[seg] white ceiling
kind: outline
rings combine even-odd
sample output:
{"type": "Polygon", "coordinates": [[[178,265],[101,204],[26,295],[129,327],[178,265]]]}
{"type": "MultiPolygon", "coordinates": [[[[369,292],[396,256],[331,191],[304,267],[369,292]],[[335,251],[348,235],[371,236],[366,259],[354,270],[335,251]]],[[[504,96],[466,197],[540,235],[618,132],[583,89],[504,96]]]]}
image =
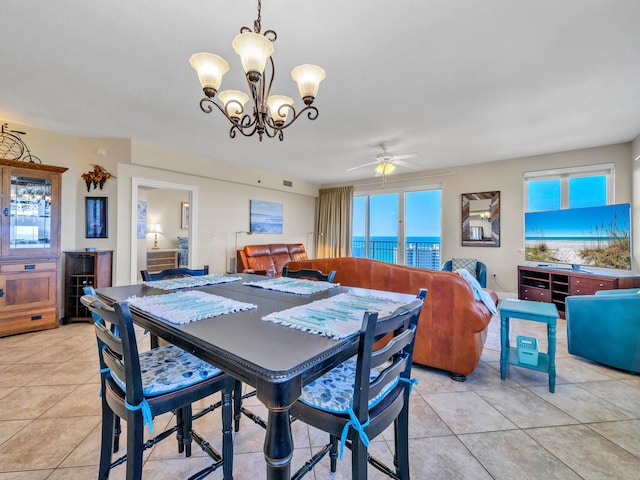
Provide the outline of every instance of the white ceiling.
{"type": "Polygon", "coordinates": [[[3,0],[0,11],[0,118],[74,136],[129,138],[163,145],[322,184],[341,182],[373,176],[373,167],[346,172],[348,168],[374,160],[381,142],[390,142],[393,153],[419,152],[411,161],[422,170],[631,141],[640,133],[640,0],[263,0],[261,27],[277,31],[274,58],[277,72],[272,92],[289,95],[302,105],[289,70],[301,63],[318,63],[328,72],[315,103],[321,113],[315,122],[302,118],[285,131],[285,139],[229,138],[229,122],[216,111],[207,115],[198,108],[202,92],[188,60],[192,52],[209,51],[225,57],[232,66],[221,87],[247,90],[239,60],[230,45],[241,26],[252,27],[256,14],[256,0],[3,0]]]}

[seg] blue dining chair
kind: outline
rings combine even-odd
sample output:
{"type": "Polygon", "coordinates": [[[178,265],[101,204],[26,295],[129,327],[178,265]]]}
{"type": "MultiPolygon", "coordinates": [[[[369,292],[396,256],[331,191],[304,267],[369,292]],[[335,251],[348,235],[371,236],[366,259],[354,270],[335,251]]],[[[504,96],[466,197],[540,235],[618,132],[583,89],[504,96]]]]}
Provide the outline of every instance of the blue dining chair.
{"type": "Polygon", "coordinates": [[[322,376],[303,388],[301,397],[295,402],[290,411],[292,417],[329,434],[329,443],[319,451],[291,477],[296,480],[311,472],[315,465],[329,452],[331,462],[330,469],[332,474],[336,472],[340,445],[340,458],[345,445],[352,451],[351,479],[367,480],[367,463],[393,478],[404,480],[409,480],[409,453],[408,440],[409,418],[409,398],[412,382],[411,375],[412,355],[418,321],[427,290],[421,289],[415,301],[398,309],[393,315],[379,319],[377,312],[366,312],[361,326],[357,355],[322,376]],[[368,454],[369,441],[384,432],[392,423],[394,427],[394,470],[368,454]],[[374,350],[374,342],[389,333],[392,337],[381,347],[374,350]]]}
{"type": "Polygon", "coordinates": [[[310,269],[290,270],[288,266],[284,266],[282,270],[282,277],[298,278],[315,280],[320,281],[325,281],[329,283],[333,283],[337,272],[333,270],[326,274],[319,270],[314,269],[310,269]]]}
{"type": "Polygon", "coordinates": [[[173,433],[177,434],[180,453],[184,452],[187,457],[191,456],[191,444],[194,439],[214,462],[191,478],[202,478],[222,466],[224,480],[231,480],[233,463],[232,422],[232,398],[235,382],[233,378],[208,363],[173,345],[167,345],[142,353],[138,352],[132,317],[127,304],[123,302],[110,307],[94,296],[85,294],[81,299],[82,304],[99,319],[94,322],[98,346],[101,378],[102,416],[102,433],[99,472],[98,479],[108,478],[110,469],[126,461],[126,479],[140,479],[142,474],[144,450],[165,439],[173,433]],[[218,405],[212,405],[196,415],[192,414],[191,404],[217,392],[222,392],[221,409],[223,430],[222,455],[213,449],[211,445],[191,428],[193,420],[215,409],[218,405]],[[127,454],[112,463],[114,432],[117,417],[127,422],[127,454]],[[144,425],[153,434],[153,417],[175,410],[177,423],[148,441],[144,442],[144,425]]]}

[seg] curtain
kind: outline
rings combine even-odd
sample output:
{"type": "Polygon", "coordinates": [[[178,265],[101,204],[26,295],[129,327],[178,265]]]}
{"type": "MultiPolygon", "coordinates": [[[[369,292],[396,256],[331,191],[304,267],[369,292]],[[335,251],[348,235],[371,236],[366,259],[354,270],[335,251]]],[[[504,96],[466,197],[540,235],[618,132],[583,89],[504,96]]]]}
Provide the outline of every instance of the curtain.
{"type": "Polygon", "coordinates": [[[353,186],[319,190],[318,211],[316,226],[316,258],[333,258],[351,256],[351,233],[353,194],[353,186]]]}

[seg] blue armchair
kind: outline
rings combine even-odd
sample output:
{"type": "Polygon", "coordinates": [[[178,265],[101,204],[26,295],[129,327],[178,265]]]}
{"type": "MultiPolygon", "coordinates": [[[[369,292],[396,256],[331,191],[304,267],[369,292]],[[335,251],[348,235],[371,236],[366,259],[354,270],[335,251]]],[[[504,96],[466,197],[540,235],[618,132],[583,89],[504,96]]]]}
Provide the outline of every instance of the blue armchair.
{"type": "Polygon", "coordinates": [[[607,290],[598,291],[595,295],[573,296],[566,297],[566,315],[568,350],[571,354],[579,356],[610,366],[624,370],[640,373],[640,289],[607,290]]]}
{"type": "MultiPolygon", "coordinates": [[[[479,283],[482,288],[486,288],[486,284],[487,268],[485,264],[479,261],[476,261],[476,268],[475,272],[469,272],[474,274],[479,283]]],[[[451,259],[442,265],[441,270],[446,271],[453,271],[452,267],[453,263],[451,259]]]]}

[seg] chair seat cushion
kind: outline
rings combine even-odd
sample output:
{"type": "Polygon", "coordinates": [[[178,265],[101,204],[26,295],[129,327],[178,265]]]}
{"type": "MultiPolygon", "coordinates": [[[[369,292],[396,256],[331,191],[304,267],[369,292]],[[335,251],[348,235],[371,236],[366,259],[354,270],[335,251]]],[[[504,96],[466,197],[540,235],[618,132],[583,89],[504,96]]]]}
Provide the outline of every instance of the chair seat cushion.
{"type": "MultiPolygon", "coordinates": [[[[312,407],[332,413],[345,414],[352,408],[355,384],[356,366],[356,361],[355,357],[341,364],[303,388],[300,401],[312,407]]],[[[369,401],[369,409],[375,406],[391,390],[399,383],[397,377],[389,382],[376,397],[369,401]]],[[[370,382],[374,381],[385,367],[384,365],[370,371],[370,382]]]]}
{"type": "MultiPolygon", "coordinates": [[[[181,389],[198,383],[221,374],[221,370],[174,345],[169,344],[150,350],[139,355],[144,396],[150,397],[181,389]]],[[[112,375],[116,383],[125,391],[125,385],[124,379],[117,378],[112,370],[112,375]]]]}

